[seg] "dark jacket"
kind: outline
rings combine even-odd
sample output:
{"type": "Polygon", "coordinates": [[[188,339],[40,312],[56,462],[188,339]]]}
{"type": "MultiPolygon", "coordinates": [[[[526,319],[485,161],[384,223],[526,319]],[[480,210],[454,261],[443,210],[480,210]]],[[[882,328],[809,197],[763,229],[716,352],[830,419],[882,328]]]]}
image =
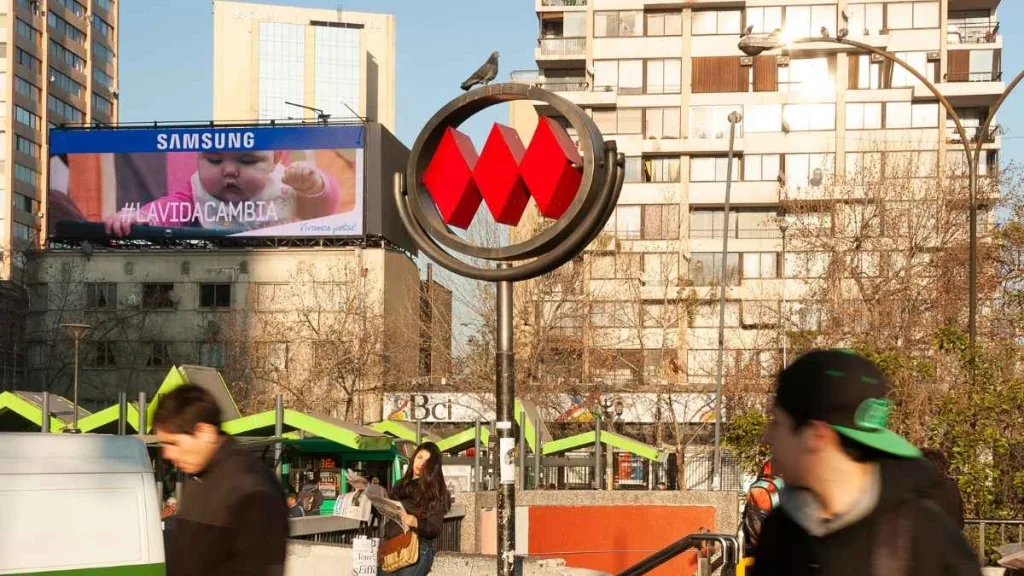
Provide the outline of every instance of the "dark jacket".
{"type": "MultiPolygon", "coordinates": [[[[447,503],[438,503],[427,510],[422,510],[417,505],[410,489],[404,498],[397,495],[402,493],[397,486],[388,493],[390,497],[401,502],[407,513],[417,517],[418,527],[413,529],[422,543],[433,546],[440,535],[444,518],[449,507],[447,503]]],[[[385,538],[391,538],[402,533],[401,528],[394,522],[388,521],[385,526],[385,538]]]]}
{"type": "Polygon", "coordinates": [[[279,576],[284,573],[285,546],[288,533],[286,506],[281,489],[269,469],[246,453],[233,439],[227,437],[203,472],[186,478],[179,510],[166,554],[167,576],[279,576]]]}
{"type": "Polygon", "coordinates": [[[954,478],[947,477],[941,479],[929,492],[928,497],[933,501],[952,519],[959,529],[963,529],[965,522],[964,506],[957,482],[954,478]]]}
{"type": "Polygon", "coordinates": [[[926,496],[939,480],[932,466],[927,461],[891,459],[881,461],[879,478],[873,482],[870,490],[855,507],[862,511],[834,521],[834,525],[814,524],[816,500],[807,491],[788,487],[783,496],[782,505],[771,513],[762,527],[752,572],[753,576],[798,576],[809,575],[848,576],[943,576],[980,575],[980,569],[976,558],[952,520],[926,496]],[[908,563],[903,575],[891,569],[879,570],[876,563],[883,560],[878,551],[893,548],[889,534],[903,534],[906,542],[903,553],[908,563]],[[813,537],[809,529],[819,534],[813,537]]]}

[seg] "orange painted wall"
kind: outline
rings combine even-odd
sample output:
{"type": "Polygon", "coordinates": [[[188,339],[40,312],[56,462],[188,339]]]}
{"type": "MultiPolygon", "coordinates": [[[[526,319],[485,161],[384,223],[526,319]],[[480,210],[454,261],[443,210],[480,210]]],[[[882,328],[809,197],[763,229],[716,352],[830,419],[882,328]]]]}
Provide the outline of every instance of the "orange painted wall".
{"type": "MultiPolygon", "coordinates": [[[[547,555],[564,558],[569,566],[598,570],[615,574],[648,556],[653,552],[705,526],[714,532],[715,509],[711,507],[667,506],[600,506],[578,507],[530,506],[529,511],[529,556],[547,555]],[[636,552],[618,552],[628,550],[636,552]]],[[[651,573],[655,576],[692,575],[696,568],[696,554],[689,553],[666,564],[651,573]]]]}

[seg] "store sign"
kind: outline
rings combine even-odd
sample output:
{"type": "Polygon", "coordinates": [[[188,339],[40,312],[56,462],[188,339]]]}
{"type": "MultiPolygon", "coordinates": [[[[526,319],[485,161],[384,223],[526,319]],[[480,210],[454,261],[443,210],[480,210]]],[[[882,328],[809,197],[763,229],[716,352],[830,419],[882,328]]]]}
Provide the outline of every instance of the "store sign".
{"type": "Polygon", "coordinates": [[[478,420],[491,421],[494,416],[493,394],[427,393],[418,394],[392,394],[385,397],[385,414],[389,420],[435,422],[474,422],[478,420]]]}

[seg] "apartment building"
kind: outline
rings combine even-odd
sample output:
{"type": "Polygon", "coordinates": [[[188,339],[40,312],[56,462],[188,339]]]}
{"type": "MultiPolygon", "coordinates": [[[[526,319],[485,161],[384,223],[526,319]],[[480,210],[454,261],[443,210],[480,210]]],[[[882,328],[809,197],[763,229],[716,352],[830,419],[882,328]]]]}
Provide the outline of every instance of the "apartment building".
{"type": "Polygon", "coordinates": [[[118,0],[5,0],[0,3],[0,66],[3,88],[0,92],[0,268],[0,318],[4,327],[0,343],[0,385],[7,385],[24,376],[25,364],[21,334],[25,321],[24,284],[25,252],[40,244],[46,215],[45,184],[48,180],[47,130],[51,127],[67,124],[112,123],[118,119],[118,0]]]}
{"type": "Polygon", "coordinates": [[[396,40],[396,21],[393,15],[357,12],[343,9],[322,9],[217,0],[213,4],[214,36],[214,119],[220,121],[279,120],[291,118],[317,120],[313,107],[337,120],[361,118],[371,122],[378,122],[395,132],[396,40]],[[309,108],[295,107],[287,102],[309,108]]]}
{"type": "MultiPolygon", "coordinates": [[[[804,299],[809,279],[823,264],[810,252],[787,251],[786,230],[793,228],[786,204],[798,200],[821,201],[825,181],[872,167],[892,178],[898,165],[913,166],[922,182],[965,166],[961,139],[936,98],[918,78],[882,58],[834,43],[797,43],[750,57],[737,47],[742,36],[777,36],[783,44],[799,38],[842,35],[891,52],[932,81],[963,117],[969,140],[985,139],[980,172],[987,175],[998,167],[999,130],[979,135],[988,108],[1004,89],[996,0],[536,0],[539,34],[535,55],[538,69],[513,72],[513,80],[538,84],[584,106],[607,139],[614,139],[626,157],[626,182],[606,236],[589,249],[590,318],[553,320],[559,333],[578,334],[587,327],[596,329],[591,344],[613,346],[616,358],[602,374],[583,377],[628,389],[649,380],[702,387],[714,384],[717,364],[719,313],[718,302],[731,113],[739,112],[744,120],[736,125],[726,277],[726,370],[744,363],[765,379],[780,368],[790,330],[814,330],[822,323],[821,312],[804,299]],[[673,303],[695,298],[682,317],[664,317],[673,303]],[[631,320],[616,312],[627,299],[636,312],[631,320]]],[[[527,142],[538,116],[530,103],[515,103],[510,120],[527,142]]],[[[538,302],[538,318],[551,303],[538,302]]]]}

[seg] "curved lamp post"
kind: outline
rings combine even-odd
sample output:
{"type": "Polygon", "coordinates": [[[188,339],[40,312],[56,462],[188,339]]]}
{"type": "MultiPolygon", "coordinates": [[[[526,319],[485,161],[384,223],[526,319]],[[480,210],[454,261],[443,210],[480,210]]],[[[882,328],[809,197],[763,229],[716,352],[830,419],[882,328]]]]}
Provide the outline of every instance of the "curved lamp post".
{"type": "MultiPolygon", "coordinates": [[[[79,323],[67,323],[59,325],[66,330],[74,342],[74,362],[73,385],[73,409],[71,426],[64,432],[71,433],[79,433],[78,424],[78,387],[79,365],[79,348],[80,342],[92,327],[91,325],[79,323]]],[[[48,414],[43,417],[49,419],[48,414]]]]}
{"type": "Polygon", "coordinates": [[[849,46],[881,57],[900,66],[918,79],[938,100],[954,123],[967,156],[969,183],[969,309],[968,329],[970,345],[973,351],[976,341],[977,283],[977,205],[976,200],[979,174],[978,169],[982,148],[996,113],[1012,91],[1024,78],[1024,71],[1018,74],[1010,83],[994,104],[990,108],[976,145],[972,147],[961,120],[950,102],[929,79],[894,54],[868,44],[843,37],[808,37],[784,42],[774,34],[760,37],[747,36],[739,42],[739,49],[749,56],[754,56],[776,48],[782,48],[797,44],[820,43],[829,43],[849,46]]]}

